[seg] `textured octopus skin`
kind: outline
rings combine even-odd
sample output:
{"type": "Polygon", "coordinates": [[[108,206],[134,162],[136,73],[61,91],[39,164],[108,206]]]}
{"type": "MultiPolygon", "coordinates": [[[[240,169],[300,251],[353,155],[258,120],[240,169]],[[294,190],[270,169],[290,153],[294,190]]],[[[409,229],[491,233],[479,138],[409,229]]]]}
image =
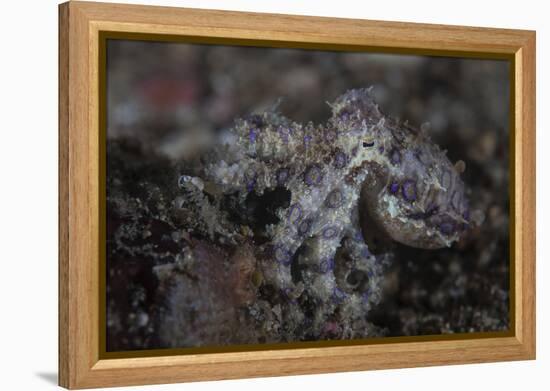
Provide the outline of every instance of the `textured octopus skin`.
{"type": "Polygon", "coordinates": [[[367,88],[348,91],[331,104],[332,116],[324,126],[298,124],[273,111],[238,119],[226,136],[226,143],[206,166],[202,178],[216,185],[222,194],[238,194],[242,203],[250,193],[260,194],[282,187],[290,192],[290,204],[277,210],[278,222],[266,228],[268,241],[257,246],[256,253],[264,278],[286,295],[291,305],[305,292],[323,307],[315,314],[313,329],[321,334],[327,318],[337,307],[347,318],[358,319],[380,299],[382,273],[387,259],[387,254],[374,255],[365,241],[360,222],[360,199],[364,203],[371,229],[380,231],[395,241],[411,246],[432,249],[450,246],[469,225],[469,213],[464,184],[459,175],[461,164],[454,166],[439,147],[430,141],[424,129],[418,130],[387,117],[379,109],[367,88]],[[293,265],[300,265],[301,277],[296,283],[291,270],[293,265]]]}

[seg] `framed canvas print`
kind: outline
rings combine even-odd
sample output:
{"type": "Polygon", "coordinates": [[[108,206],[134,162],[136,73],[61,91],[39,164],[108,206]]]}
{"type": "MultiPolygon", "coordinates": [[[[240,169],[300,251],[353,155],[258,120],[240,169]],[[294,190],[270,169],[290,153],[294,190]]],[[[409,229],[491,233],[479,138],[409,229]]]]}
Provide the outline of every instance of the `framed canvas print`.
{"type": "Polygon", "coordinates": [[[535,32],[527,31],[112,4],[72,1],[60,5],[59,242],[60,386],[82,388],[530,359],[535,359],[535,32]]]}

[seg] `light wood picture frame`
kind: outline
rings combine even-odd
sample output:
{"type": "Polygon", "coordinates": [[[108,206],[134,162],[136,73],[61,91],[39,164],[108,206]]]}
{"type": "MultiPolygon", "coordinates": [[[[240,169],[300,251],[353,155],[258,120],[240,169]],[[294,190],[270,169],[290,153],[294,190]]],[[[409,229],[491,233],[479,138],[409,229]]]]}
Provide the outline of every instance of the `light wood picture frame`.
{"type": "Polygon", "coordinates": [[[70,389],[304,374],[535,359],[535,32],[531,31],[266,14],[70,1],[59,6],[59,385],[70,389]],[[203,42],[237,42],[241,44],[328,49],[343,49],[440,56],[507,59],[511,62],[510,165],[510,232],[511,282],[510,286],[511,328],[509,332],[497,335],[478,333],[470,338],[463,335],[438,338],[414,337],[362,344],[340,345],[292,346],[274,349],[244,349],[225,352],[195,352],[191,354],[106,356],[103,349],[105,317],[100,302],[106,298],[101,288],[105,273],[100,261],[105,248],[100,236],[104,221],[105,201],[100,195],[104,191],[105,147],[102,142],[101,128],[105,118],[105,103],[101,96],[104,56],[106,32],[138,37],[162,37],[166,41],[192,37],[203,42]]]}

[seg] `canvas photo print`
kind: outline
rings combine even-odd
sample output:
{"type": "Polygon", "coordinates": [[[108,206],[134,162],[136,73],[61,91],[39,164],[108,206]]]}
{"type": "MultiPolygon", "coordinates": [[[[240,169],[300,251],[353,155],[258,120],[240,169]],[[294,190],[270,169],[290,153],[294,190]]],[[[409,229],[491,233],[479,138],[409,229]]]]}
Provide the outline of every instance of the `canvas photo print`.
{"type": "Polygon", "coordinates": [[[106,54],[105,290],[106,352],[121,352],[142,350],[286,345],[307,342],[369,341],[395,337],[433,336],[504,332],[510,330],[510,62],[502,60],[348,51],[107,39],[106,54]]]}

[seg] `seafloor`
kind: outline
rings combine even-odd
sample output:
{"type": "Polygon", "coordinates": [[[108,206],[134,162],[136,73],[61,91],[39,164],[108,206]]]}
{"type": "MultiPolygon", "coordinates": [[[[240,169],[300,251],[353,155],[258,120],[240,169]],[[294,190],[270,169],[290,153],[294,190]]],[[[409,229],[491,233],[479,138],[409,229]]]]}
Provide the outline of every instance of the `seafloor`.
{"type": "MultiPolygon", "coordinates": [[[[107,217],[107,351],[232,344],[496,331],[509,329],[509,181],[508,172],[509,150],[508,128],[509,108],[508,63],[500,61],[345,53],[335,53],[113,41],[108,46],[107,217]],[[449,248],[425,250],[394,243],[389,248],[392,258],[383,274],[378,303],[364,313],[364,330],[344,333],[343,316],[335,312],[323,330],[315,332],[305,320],[286,320],[304,325],[285,326],[285,307],[292,303],[306,318],[315,313],[315,303],[305,297],[288,297],[274,289],[248,261],[246,250],[210,243],[208,238],[186,232],[186,216],[174,212],[173,203],[182,194],[176,183],[181,172],[195,170],[196,162],[211,149],[218,133],[233,125],[234,118],[268,109],[283,96],[278,109],[294,121],[322,123],[331,115],[328,104],[349,88],[371,86],[381,109],[391,116],[408,120],[414,127],[429,121],[431,139],[448,153],[450,161],[462,160],[467,164],[463,177],[471,204],[486,216],[481,226],[471,229],[449,248]],[[188,263],[184,248],[193,247],[200,261],[188,263]]],[[[259,223],[244,213],[236,217],[244,227],[259,223]]]]}

